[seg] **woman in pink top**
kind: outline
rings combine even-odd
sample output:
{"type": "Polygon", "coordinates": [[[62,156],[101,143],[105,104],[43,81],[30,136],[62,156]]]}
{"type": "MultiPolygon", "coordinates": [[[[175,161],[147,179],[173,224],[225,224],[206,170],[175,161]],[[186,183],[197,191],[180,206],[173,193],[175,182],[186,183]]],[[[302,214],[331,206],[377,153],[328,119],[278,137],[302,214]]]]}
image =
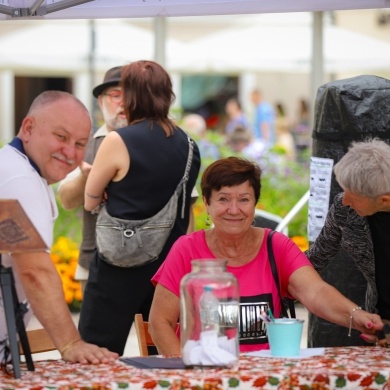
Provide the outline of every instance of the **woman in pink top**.
{"type": "MultiPolygon", "coordinates": [[[[180,342],[175,330],[180,314],[180,282],[183,276],[191,271],[191,259],[212,258],[227,258],[227,270],[235,275],[239,282],[240,290],[240,304],[248,307],[247,313],[257,313],[270,307],[277,318],[281,315],[280,297],[272,274],[266,246],[269,229],[253,226],[255,207],[260,197],[261,183],[261,170],[258,165],[245,159],[234,157],[214,161],[204,172],[201,182],[203,200],[214,226],[207,230],[202,230],[179,238],[172,247],[166,259],[152,279],[156,287],[149,318],[151,334],[160,354],[167,355],[176,355],[181,353],[180,342]]],[[[374,331],[383,327],[380,316],[363,311],[355,304],[339,293],[335,288],[323,281],[304,254],[289,238],[280,233],[275,233],[273,237],[273,247],[282,296],[298,299],[312,313],[329,321],[348,327],[352,324],[355,329],[367,334],[368,339],[375,341],[374,331]]],[[[247,333],[241,322],[239,339],[241,351],[250,351],[269,348],[265,327],[261,326],[254,337],[246,338],[247,333]]],[[[262,321],[257,317],[248,322],[262,321]]]]}

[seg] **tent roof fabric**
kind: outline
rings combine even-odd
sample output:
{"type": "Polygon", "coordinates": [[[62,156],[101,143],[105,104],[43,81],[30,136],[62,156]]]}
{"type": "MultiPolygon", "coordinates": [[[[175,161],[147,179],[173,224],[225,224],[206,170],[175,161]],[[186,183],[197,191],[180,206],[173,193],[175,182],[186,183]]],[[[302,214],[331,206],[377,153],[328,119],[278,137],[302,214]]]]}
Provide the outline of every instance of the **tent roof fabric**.
{"type": "MultiPolygon", "coordinates": [[[[165,45],[167,69],[181,73],[210,73],[237,74],[245,72],[262,72],[309,73],[311,68],[312,33],[310,12],[297,14],[264,14],[252,22],[248,20],[234,27],[224,28],[217,32],[187,43],[167,37],[165,45]]],[[[68,20],[32,22],[3,36],[0,40],[0,68],[27,69],[39,71],[56,71],[71,73],[87,70],[93,54],[96,69],[102,72],[111,67],[142,59],[154,59],[155,35],[149,30],[135,26],[123,19],[107,19],[93,21],[93,29],[95,38],[92,53],[91,20],[68,20]]],[[[327,23],[324,27],[324,71],[335,73],[357,71],[364,72],[390,70],[390,45],[386,42],[334,26],[327,23]]]]}
{"type": "MultiPolygon", "coordinates": [[[[74,5],[64,9],[39,16],[24,16],[19,19],[73,19],[82,18],[86,19],[109,18],[132,18],[162,16],[217,15],[246,14],[257,13],[301,12],[308,11],[313,12],[318,11],[360,9],[389,8],[390,0],[302,0],[298,1],[284,0],[95,0],[78,5],[74,5]]],[[[12,8],[18,7],[29,8],[35,0],[3,0],[0,12],[5,12],[3,7],[12,8]]],[[[59,4],[76,4],[76,0],[45,0],[37,10],[38,14],[44,12],[46,5],[59,4]]],[[[0,19],[12,19],[13,17],[4,13],[0,13],[0,19]]]]}
{"type": "MultiPolygon", "coordinates": [[[[312,28],[310,22],[295,24],[287,21],[283,23],[274,22],[267,24],[264,20],[264,23],[228,28],[199,39],[186,45],[187,55],[181,66],[183,71],[191,72],[219,72],[226,73],[250,71],[297,72],[309,72],[311,67],[312,47],[312,28]]],[[[335,26],[324,25],[324,71],[329,72],[374,71],[382,70],[387,72],[390,68],[390,46],[387,42],[335,26]]]]}
{"type": "MultiPolygon", "coordinates": [[[[62,20],[58,21],[48,21],[32,25],[32,26],[18,29],[6,35],[0,39],[0,68],[25,68],[41,70],[58,70],[69,73],[77,72],[88,69],[90,58],[92,41],[90,24],[88,20],[62,20]]],[[[94,55],[96,68],[102,72],[111,67],[126,64],[132,61],[143,59],[153,60],[154,56],[155,39],[153,33],[145,29],[131,25],[121,20],[99,20],[94,23],[95,38],[94,55]]],[[[166,39],[166,49],[168,53],[183,53],[184,44],[174,39],[166,39]]],[[[168,59],[167,67],[172,70],[175,64],[170,64],[168,59]]]]}

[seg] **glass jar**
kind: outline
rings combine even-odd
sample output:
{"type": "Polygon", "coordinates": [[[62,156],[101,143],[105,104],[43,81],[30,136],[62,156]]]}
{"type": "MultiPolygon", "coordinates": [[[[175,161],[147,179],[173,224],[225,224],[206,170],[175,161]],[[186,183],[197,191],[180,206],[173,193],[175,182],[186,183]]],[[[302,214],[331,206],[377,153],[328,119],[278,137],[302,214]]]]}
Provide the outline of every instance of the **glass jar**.
{"type": "Polygon", "coordinates": [[[227,260],[221,259],[198,259],[192,261],[192,271],[182,278],[180,289],[180,333],[182,357],[185,365],[190,366],[231,366],[238,362],[239,354],[238,334],[239,328],[239,289],[237,280],[233,274],[226,271],[227,260]]]}

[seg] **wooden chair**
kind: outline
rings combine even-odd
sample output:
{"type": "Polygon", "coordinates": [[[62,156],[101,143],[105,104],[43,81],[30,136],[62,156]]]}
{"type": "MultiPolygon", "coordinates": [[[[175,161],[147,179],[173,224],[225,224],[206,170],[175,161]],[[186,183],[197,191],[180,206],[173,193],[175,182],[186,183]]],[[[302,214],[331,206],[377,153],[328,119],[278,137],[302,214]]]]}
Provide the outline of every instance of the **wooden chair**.
{"type": "Polygon", "coordinates": [[[147,346],[155,346],[151,336],[150,335],[148,329],[148,322],[143,320],[143,318],[142,314],[136,314],[134,320],[139,349],[140,355],[142,357],[149,356],[148,350],[147,346]]]}
{"type": "MultiPolygon", "coordinates": [[[[142,357],[149,356],[148,347],[155,347],[155,344],[149,332],[148,328],[149,324],[148,321],[144,321],[142,314],[136,314],[134,320],[139,349],[140,355],[142,357]]],[[[176,329],[177,330],[179,326],[178,322],[176,329]]]]}
{"type": "MultiPolygon", "coordinates": [[[[42,329],[31,330],[26,332],[29,343],[30,349],[32,354],[46,352],[56,350],[53,342],[45,329],[41,328],[42,329]]],[[[19,351],[22,356],[24,353],[19,343],[19,351]]]]}

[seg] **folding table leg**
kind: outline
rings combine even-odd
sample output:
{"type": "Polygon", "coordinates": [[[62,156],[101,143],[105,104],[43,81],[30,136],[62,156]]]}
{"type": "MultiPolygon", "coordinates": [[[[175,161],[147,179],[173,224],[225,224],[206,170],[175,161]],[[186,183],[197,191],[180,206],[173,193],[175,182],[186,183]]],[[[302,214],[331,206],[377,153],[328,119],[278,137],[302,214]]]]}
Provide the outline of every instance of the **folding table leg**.
{"type": "Polygon", "coordinates": [[[26,309],[24,305],[19,303],[16,291],[12,272],[12,268],[6,268],[1,265],[0,272],[0,283],[2,291],[4,308],[9,342],[10,344],[10,350],[14,372],[14,377],[18,379],[21,377],[19,348],[17,338],[17,333],[19,334],[19,338],[26,361],[27,367],[29,371],[34,371],[34,366],[23,318],[26,309]]]}
{"type": "Polygon", "coordinates": [[[1,267],[0,276],[0,281],[2,292],[4,309],[7,328],[9,342],[10,344],[10,351],[12,359],[14,373],[14,377],[18,379],[21,377],[20,364],[20,358],[18,346],[16,327],[15,311],[15,307],[12,294],[12,280],[10,272],[7,268],[1,267]]]}

